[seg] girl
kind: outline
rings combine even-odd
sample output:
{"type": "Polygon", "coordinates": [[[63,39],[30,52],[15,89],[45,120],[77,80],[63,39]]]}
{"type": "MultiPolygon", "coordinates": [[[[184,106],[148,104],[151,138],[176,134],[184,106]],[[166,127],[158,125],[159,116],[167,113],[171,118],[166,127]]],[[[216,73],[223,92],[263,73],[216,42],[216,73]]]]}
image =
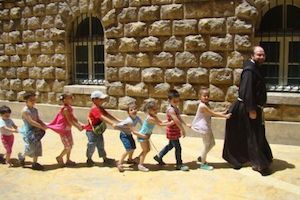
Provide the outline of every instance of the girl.
{"type": "Polygon", "coordinates": [[[9,107],[5,106],[1,106],[0,109],[0,113],[1,117],[0,121],[1,137],[2,142],[4,147],[6,151],[6,163],[9,164],[10,168],[12,165],[12,163],[10,158],[14,141],[14,137],[13,133],[18,133],[17,127],[14,122],[10,119],[11,110],[9,107]]]}
{"type": "Polygon", "coordinates": [[[75,126],[79,131],[83,131],[82,125],[78,122],[77,118],[73,115],[73,109],[71,106],[73,99],[73,95],[69,93],[64,93],[58,98],[62,101],[63,105],[63,106],[52,122],[48,124],[48,128],[49,128],[60,134],[61,140],[64,146],[64,148],[60,155],[56,157],[56,159],[59,165],[64,166],[63,156],[67,155],[66,156],[66,160],[65,165],[68,166],[74,166],[76,163],[71,160],[70,157],[73,144],[73,139],[71,129],[72,126],[75,126]]]}
{"type": "Polygon", "coordinates": [[[147,172],[150,170],[144,166],[144,161],[146,157],[146,156],[150,150],[150,144],[149,139],[155,126],[155,125],[164,126],[169,125],[174,123],[173,121],[169,122],[165,121],[163,122],[157,118],[157,109],[158,111],[157,105],[155,101],[150,101],[146,103],[144,107],[144,111],[147,115],[146,119],[145,119],[139,132],[133,131],[134,134],[141,134],[146,136],[146,138],[143,138],[138,136],[138,141],[140,142],[142,150],[139,157],[140,157],[138,168],[140,171],[147,172]]]}
{"type": "Polygon", "coordinates": [[[42,170],[45,168],[37,162],[39,156],[42,156],[42,145],[41,140],[44,135],[45,135],[45,131],[47,127],[43,121],[40,118],[38,114],[38,110],[34,107],[36,100],[36,94],[32,92],[29,92],[24,94],[24,100],[26,101],[26,105],[22,110],[22,117],[24,124],[20,132],[22,135],[23,133],[23,138],[25,145],[25,151],[23,155],[20,153],[18,154],[20,165],[23,166],[25,165],[25,157],[28,156],[33,158],[32,169],[37,170],[42,170]]]}
{"type": "Polygon", "coordinates": [[[227,112],[215,112],[211,110],[208,103],[209,103],[209,89],[205,87],[204,87],[200,89],[199,93],[199,97],[200,103],[198,107],[196,115],[192,123],[191,128],[195,131],[201,134],[202,134],[202,136],[204,147],[202,151],[201,155],[198,159],[198,160],[201,164],[200,165],[200,169],[209,170],[213,170],[213,166],[208,165],[207,161],[206,163],[206,158],[208,153],[212,148],[215,144],[215,142],[211,127],[211,118],[212,116],[217,117],[230,118],[231,114],[224,114],[227,112]]]}

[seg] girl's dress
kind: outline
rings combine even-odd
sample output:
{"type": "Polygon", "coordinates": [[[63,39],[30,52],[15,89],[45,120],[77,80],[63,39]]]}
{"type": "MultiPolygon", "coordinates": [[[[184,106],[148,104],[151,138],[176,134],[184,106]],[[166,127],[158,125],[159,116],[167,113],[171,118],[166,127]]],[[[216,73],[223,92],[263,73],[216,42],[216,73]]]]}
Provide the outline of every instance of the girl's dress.
{"type": "MultiPolygon", "coordinates": [[[[146,135],[151,135],[153,130],[155,126],[155,124],[150,124],[148,121],[148,116],[144,121],[140,130],[139,133],[146,135]]],[[[139,143],[140,142],[143,142],[147,139],[142,138],[138,138],[139,143]]]]}

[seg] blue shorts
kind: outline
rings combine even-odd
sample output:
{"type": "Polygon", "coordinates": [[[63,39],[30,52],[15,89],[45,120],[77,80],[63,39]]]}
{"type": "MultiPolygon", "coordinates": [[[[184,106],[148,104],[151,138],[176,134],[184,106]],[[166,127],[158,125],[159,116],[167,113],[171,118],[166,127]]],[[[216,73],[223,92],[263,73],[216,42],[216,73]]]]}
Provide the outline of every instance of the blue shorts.
{"type": "Polygon", "coordinates": [[[126,150],[126,151],[130,151],[136,149],[136,145],[134,140],[132,134],[128,134],[121,132],[120,134],[120,138],[126,150]]]}

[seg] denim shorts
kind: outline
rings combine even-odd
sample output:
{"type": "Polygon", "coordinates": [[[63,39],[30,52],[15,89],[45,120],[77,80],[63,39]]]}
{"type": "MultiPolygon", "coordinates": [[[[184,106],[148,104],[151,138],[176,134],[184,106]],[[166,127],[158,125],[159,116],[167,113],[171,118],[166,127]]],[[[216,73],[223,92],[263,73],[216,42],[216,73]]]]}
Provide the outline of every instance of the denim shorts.
{"type": "Polygon", "coordinates": [[[120,134],[120,138],[127,152],[128,151],[136,149],[136,145],[133,137],[132,134],[128,134],[121,132],[120,134]]]}

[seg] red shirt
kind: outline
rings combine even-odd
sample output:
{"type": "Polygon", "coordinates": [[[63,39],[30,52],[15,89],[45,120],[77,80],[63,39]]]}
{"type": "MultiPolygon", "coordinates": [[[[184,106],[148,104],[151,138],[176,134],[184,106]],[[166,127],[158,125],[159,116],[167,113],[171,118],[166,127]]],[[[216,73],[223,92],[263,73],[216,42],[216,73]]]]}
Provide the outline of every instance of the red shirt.
{"type": "MultiPolygon", "coordinates": [[[[179,127],[175,124],[171,125],[168,125],[166,128],[166,135],[169,140],[176,140],[180,138],[181,136],[181,131],[179,127]]],[[[180,118],[181,120],[180,113],[179,109],[170,105],[167,110],[166,112],[167,116],[167,120],[170,121],[172,121],[171,113],[172,111],[176,113],[176,115],[180,121],[180,118]]]]}
{"type": "MultiPolygon", "coordinates": [[[[107,113],[107,112],[104,108],[100,107],[98,107],[94,105],[91,109],[89,113],[88,117],[91,121],[93,126],[100,124],[102,121],[102,115],[106,115],[107,113]]],[[[92,131],[92,127],[88,119],[88,123],[85,127],[86,130],[88,131],[92,131]]]]}

